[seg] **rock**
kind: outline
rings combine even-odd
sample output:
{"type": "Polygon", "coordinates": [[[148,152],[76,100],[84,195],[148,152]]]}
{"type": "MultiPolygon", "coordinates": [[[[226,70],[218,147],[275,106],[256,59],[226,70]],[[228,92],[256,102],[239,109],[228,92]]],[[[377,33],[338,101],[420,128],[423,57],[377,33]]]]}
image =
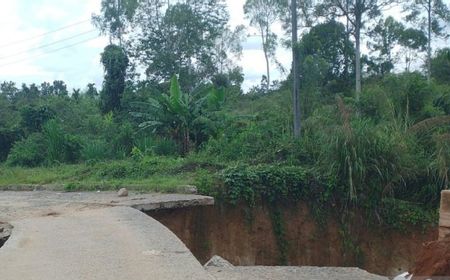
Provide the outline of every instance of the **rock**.
{"type": "Polygon", "coordinates": [[[118,196],[121,197],[127,197],[128,195],[128,190],[125,188],[121,188],[118,192],[118,196]]]}
{"type": "Polygon", "coordinates": [[[186,194],[197,194],[198,192],[198,190],[196,186],[190,185],[185,185],[184,186],[180,186],[180,188],[179,189],[181,193],[186,194]]]}
{"type": "Polygon", "coordinates": [[[223,258],[219,256],[215,255],[217,256],[214,256],[203,266],[208,267],[212,267],[229,268],[233,268],[234,266],[229,262],[223,258]]]}
{"type": "Polygon", "coordinates": [[[394,278],[393,280],[411,280],[412,276],[412,274],[410,274],[407,272],[404,273],[399,275],[394,278]]]}

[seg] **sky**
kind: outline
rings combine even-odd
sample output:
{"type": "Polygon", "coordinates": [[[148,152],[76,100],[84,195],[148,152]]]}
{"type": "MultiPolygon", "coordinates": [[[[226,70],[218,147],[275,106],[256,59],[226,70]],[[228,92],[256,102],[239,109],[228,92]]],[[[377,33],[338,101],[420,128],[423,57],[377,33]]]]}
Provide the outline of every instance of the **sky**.
{"type": "MultiPolygon", "coordinates": [[[[100,61],[100,54],[108,43],[107,38],[98,36],[97,32],[90,22],[91,15],[100,11],[100,0],[15,0],[13,1],[2,1],[2,9],[0,9],[0,81],[13,81],[18,84],[25,83],[34,83],[39,84],[45,81],[62,80],[71,88],[85,88],[88,83],[94,83],[100,88],[103,80],[103,71],[100,61]]],[[[256,36],[250,36],[243,44],[243,54],[241,59],[236,63],[243,68],[245,76],[244,88],[247,89],[260,82],[262,76],[265,72],[265,62],[261,46],[260,39],[256,36]]],[[[243,7],[245,0],[227,0],[230,13],[230,25],[248,24],[244,18],[243,7]]],[[[280,49],[277,54],[277,59],[284,65],[288,66],[291,58],[289,50],[280,49]]],[[[272,81],[283,77],[273,64],[272,81]]],[[[254,30],[249,29],[248,34],[257,34],[254,30]]]]}
{"type": "MultiPolygon", "coordinates": [[[[108,39],[104,37],[99,37],[98,31],[93,27],[90,20],[93,13],[99,13],[101,0],[16,0],[12,1],[2,1],[2,8],[0,12],[0,81],[13,81],[18,84],[25,83],[34,83],[39,84],[45,81],[64,80],[70,88],[85,88],[88,83],[94,83],[100,88],[103,80],[103,70],[100,61],[100,54],[108,43],[108,39]]],[[[244,89],[248,89],[254,85],[259,84],[265,72],[265,62],[260,39],[257,35],[256,30],[250,28],[246,31],[250,35],[243,44],[243,55],[236,63],[242,67],[245,75],[244,89]]],[[[231,26],[242,24],[248,25],[248,21],[244,18],[243,7],[245,0],[226,0],[229,8],[231,26]]],[[[276,58],[285,68],[290,69],[291,52],[281,47],[277,51],[276,58]]],[[[272,63],[271,80],[286,78],[272,63]]],[[[282,34],[280,26],[274,26],[274,32],[282,34]]]]}

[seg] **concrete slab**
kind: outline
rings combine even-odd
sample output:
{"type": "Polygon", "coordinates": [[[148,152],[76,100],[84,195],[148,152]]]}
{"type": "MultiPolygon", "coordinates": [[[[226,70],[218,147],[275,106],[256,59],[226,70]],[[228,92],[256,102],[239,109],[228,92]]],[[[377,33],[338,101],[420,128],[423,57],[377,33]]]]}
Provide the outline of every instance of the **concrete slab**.
{"type": "Polygon", "coordinates": [[[441,193],[440,210],[439,231],[439,240],[441,240],[450,235],[450,191],[448,190],[443,190],[441,193]]]}
{"type": "Polygon", "coordinates": [[[371,274],[363,270],[356,268],[345,268],[323,267],[264,267],[241,267],[227,268],[207,267],[208,272],[218,280],[274,280],[278,279],[289,280],[344,280],[388,280],[388,278],[371,274]]]}
{"type": "Polygon", "coordinates": [[[111,208],[82,211],[58,216],[37,217],[12,222],[14,229],[11,237],[0,251],[0,280],[55,280],[138,279],[148,279],[173,280],[190,279],[209,280],[213,279],[203,268],[186,247],[175,235],[158,222],[139,211],[128,207],[111,208]]]}
{"type": "Polygon", "coordinates": [[[32,217],[60,215],[66,213],[77,211],[118,206],[125,206],[134,208],[143,211],[148,211],[158,209],[176,208],[193,206],[210,205],[214,205],[214,199],[210,197],[196,195],[178,194],[148,194],[130,193],[128,197],[118,197],[115,192],[92,192],[74,193],[43,191],[16,192],[12,191],[2,191],[0,194],[0,221],[5,222],[32,217]]]}

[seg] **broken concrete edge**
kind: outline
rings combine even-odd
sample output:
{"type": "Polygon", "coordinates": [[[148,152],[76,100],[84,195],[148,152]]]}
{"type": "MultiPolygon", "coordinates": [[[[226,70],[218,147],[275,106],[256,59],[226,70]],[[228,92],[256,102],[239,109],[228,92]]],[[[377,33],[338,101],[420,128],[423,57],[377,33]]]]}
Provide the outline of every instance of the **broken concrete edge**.
{"type": "Polygon", "coordinates": [[[441,193],[440,207],[439,216],[439,236],[438,240],[441,240],[449,235],[450,235],[450,190],[443,190],[441,193]]]}
{"type": "MultiPolygon", "coordinates": [[[[210,197],[204,197],[202,198],[187,200],[182,200],[170,201],[155,203],[146,203],[131,205],[129,206],[133,208],[143,212],[147,212],[156,210],[173,209],[202,206],[212,206],[215,202],[214,198],[210,197]]],[[[113,206],[115,205],[110,205],[113,206]]]]}
{"type": "MultiPolygon", "coordinates": [[[[9,184],[5,185],[0,185],[0,191],[47,191],[70,192],[78,192],[76,191],[70,191],[66,190],[67,184],[16,184],[12,185],[9,184]]],[[[198,194],[198,188],[193,185],[179,185],[174,187],[175,192],[179,194],[194,194],[192,195],[198,194]]],[[[111,186],[104,191],[120,191],[120,189],[126,189],[129,191],[133,191],[137,186],[120,186],[119,188],[116,186],[111,186]]]]}
{"type": "Polygon", "coordinates": [[[225,259],[217,255],[215,255],[203,266],[206,268],[210,267],[227,268],[232,268],[235,266],[225,259]]]}
{"type": "Polygon", "coordinates": [[[11,235],[13,227],[12,225],[8,223],[4,223],[0,222],[0,248],[4,245],[11,235]]]}

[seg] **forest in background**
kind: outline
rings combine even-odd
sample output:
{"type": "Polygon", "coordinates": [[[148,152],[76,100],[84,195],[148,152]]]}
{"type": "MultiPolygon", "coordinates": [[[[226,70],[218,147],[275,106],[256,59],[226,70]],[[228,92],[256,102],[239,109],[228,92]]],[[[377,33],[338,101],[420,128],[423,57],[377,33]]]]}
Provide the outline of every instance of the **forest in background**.
{"type": "Polygon", "coordinates": [[[200,192],[233,202],[246,201],[250,206],[262,199],[274,205],[288,201],[308,201],[317,216],[337,207],[341,210],[358,209],[373,221],[398,227],[399,220],[417,225],[436,221],[440,191],[448,188],[450,171],[450,49],[439,44],[439,38],[447,38],[450,19],[449,7],[440,0],[418,0],[398,4],[404,15],[404,21],[386,15],[383,10],[396,4],[392,1],[343,1],[339,0],[299,1],[297,10],[299,33],[297,44],[292,41],[291,7],[287,1],[265,0],[247,0],[244,10],[251,25],[260,31],[261,44],[267,66],[260,84],[244,94],[242,87],[244,79],[242,70],[234,64],[241,53],[247,27],[230,28],[226,4],[219,0],[172,1],[102,0],[102,13],[93,17],[93,22],[111,41],[100,57],[106,75],[101,90],[90,84],[84,89],[69,90],[64,81],[29,85],[4,82],[0,85],[0,183],[3,188],[24,184],[52,185],[69,191],[114,189],[125,186],[142,191],[177,191],[184,185],[195,184],[200,192]],[[275,54],[277,47],[294,48],[298,72],[288,70],[287,80],[271,81],[270,66],[278,64],[275,54]],[[299,102],[301,119],[295,120],[292,89],[296,77],[299,82],[299,102]],[[273,24],[282,24],[285,34],[274,34],[273,24]],[[301,128],[299,137],[295,137],[294,124],[297,120],[301,128]],[[365,54],[361,54],[361,41],[368,45],[365,54]]]}

